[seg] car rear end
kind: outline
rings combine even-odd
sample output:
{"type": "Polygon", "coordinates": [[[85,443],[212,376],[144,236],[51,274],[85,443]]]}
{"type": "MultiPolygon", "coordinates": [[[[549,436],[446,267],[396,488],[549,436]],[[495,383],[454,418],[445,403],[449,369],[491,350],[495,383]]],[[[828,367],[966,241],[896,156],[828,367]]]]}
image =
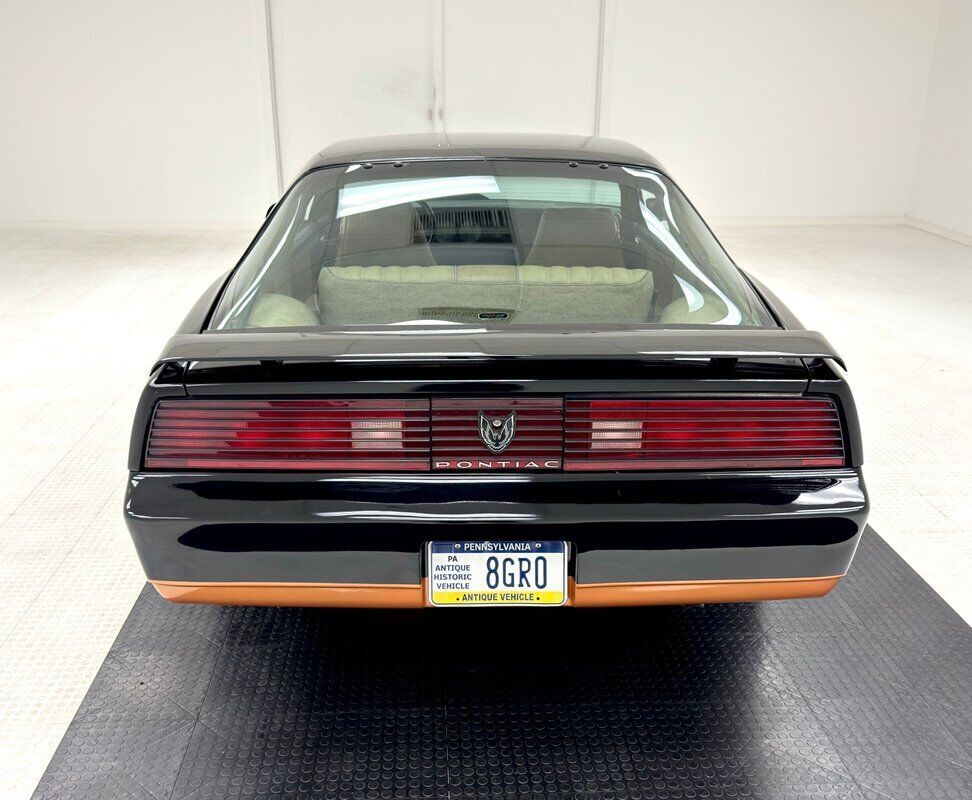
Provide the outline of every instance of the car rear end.
{"type": "Polygon", "coordinates": [[[312,192],[277,209],[278,227],[257,237],[268,246],[247,278],[215,285],[165,350],[143,395],[133,428],[125,517],[147,574],[162,595],[177,602],[415,608],[481,605],[600,606],[742,601],[819,596],[833,588],[849,567],[867,515],[858,419],[840,359],[824,338],[797,328],[785,310],[736,271],[737,289],[703,269],[695,280],[700,253],[682,240],[686,219],[671,210],[672,197],[653,205],[625,166],[590,164],[583,188],[597,203],[568,192],[572,220],[601,226],[608,205],[623,261],[605,266],[611,252],[582,252],[605,231],[550,234],[564,219],[538,189],[563,191],[556,168],[572,179],[578,164],[544,165],[540,187],[510,175],[498,195],[483,184],[496,167],[454,167],[444,177],[466,182],[450,196],[438,187],[417,203],[414,188],[438,175],[428,163],[414,173],[406,193],[389,162],[386,179],[312,192]],[[341,198],[362,205],[344,216],[408,204],[409,234],[392,253],[388,242],[349,254],[350,228],[341,222],[341,198]],[[332,251],[300,256],[300,219],[329,197],[338,204],[327,216],[342,232],[332,251]],[[480,227],[472,256],[455,237],[456,224],[472,219],[480,227]],[[272,264],[293,245],[287,274],[266,285],[272,264]],[[514,232],[490,230],[489,219],[510,229],[531,226],[530,242],[518,243],[514,232]],[[616,193],[593,183],[625,168],[616,193]],[[638,249],[650,235],[656,247],[642,264],[638,249]],[[556,318],[554,307],[568,308],[585,322],[556,318]],[[644,287],[645,297],[625,306],[644,287]]]}
{"type": "Polygon", "coordinates": [[[564,542],[565,593],[552,601],[578,606],[731,601],[815,596],[828,592],[848,569],[867,511],[854,406],[839,366],[830,359],[762,358],[677,360],[667,357],[622,361],[525,359],[521,362],[413,363],[391,369],[367,362],[334,364],[201,362],[161,366],[141,403],[132,450],[132,475],[126,505],[128,522],[147,573],[163,595],[177,601],[285,605],[424,606],[434,601],[429,584],[430,542],[564,542]],[[515,443],[498,455],[479,436],[479,414],[498,420],[516,413],[515,443]]]}

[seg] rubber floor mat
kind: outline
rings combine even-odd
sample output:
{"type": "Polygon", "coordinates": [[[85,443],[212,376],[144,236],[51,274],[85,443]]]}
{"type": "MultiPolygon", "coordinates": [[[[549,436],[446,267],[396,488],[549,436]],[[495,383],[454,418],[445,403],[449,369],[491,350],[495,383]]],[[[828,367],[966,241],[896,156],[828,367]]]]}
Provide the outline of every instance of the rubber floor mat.
{"type": "Polygon", "coordinates": [[[206,607],[169,605],[147,586],[134,607],[36,790],[36,799],[67,800],[211,798],[536,798],[620,800],[738,798],[849,800],[972,798],[972,630],[870,529],[848,577],[828,598],[777,603],[617,609],[500,609],[372,611],[206,607]]]}

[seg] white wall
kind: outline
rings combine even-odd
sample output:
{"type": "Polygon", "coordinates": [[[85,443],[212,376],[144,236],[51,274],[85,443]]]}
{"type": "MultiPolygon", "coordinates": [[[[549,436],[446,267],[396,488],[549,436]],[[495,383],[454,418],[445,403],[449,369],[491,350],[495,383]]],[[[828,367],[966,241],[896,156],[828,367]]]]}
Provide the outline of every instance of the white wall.
{"type": "Polygon", "coordinates": [[[972,237],[972,0],[946,0],[943,7],[925,116],[914,189],[909,214],[913,217],[972,237]]]}
{"type": "Polygon", "coordinates": [[[273,43],[283,174],[285,182],[291,180],[307,160],[331,141],[387,133],[409,133],[433,130],[434,96],[433,61],[433,33],[440,4],[434,0],[361,0],[323,3],[318,0],[287,0],[272,3],[273,43]]]}
{"type": "Polygon", "coordinates": [[[599,38],[599,3],[593,0],[491,0],[487,2],[446,2],[444,21],[445,124],[448,130],[591,133],[594,124],[599,38]]]}
{"type": "Polygon", "coordinates": [[[663,161],[705,215],[720,217],[787,217],[900,216],[906,214],[940,4],[926,0],[810,0],[790,3],[777,0],[681,0],[618,0],[613,29],[613,57],[606,77],[604,133],[638,142],[663,161]]]}
{"type": "Polygon", "coordinates": [[[681,0],[490,0],[203,0],[157,3],[116,0],[0,0],[0,25],[7,34],[0,60],[0,223],[46,222],[153,225],[254,223],[277,192],[277,152],[284,182],[320,147],[346,137],[427,130],[515,130],[599,133],[633,140],[663,160],[708,217],[916,217],[968,230],[970,95],[969,0],[947,0],[935,59],[941,0],[681,0]],[[274,130],[265,8],[270,7],[277,126],[274,130]]]}
{"type": "Polygon", "coordinates": [[[274,187],[273,150],[266,75],[262,1],[258,0],[167,0],[163,2],[133,2],[129,0],[3,0],[0,4],[0,30],[4,30],[0,66],[0,221],[184,224],[219,224],[260,218],[274,187]]]}

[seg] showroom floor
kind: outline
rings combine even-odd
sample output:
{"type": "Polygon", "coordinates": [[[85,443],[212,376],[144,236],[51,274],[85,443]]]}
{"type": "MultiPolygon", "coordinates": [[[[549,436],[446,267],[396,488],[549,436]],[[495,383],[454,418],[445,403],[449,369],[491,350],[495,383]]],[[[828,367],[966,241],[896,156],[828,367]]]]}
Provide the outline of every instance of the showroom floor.
{"type": "Polygon", "coordinates": [[[972,629],[871,530],[865,531],[852,570],[835,593],[816,602],[577,610],[566,614],[471,608],[460,615],[415,611],[184,607],[166,603],[147,585],[114,643],[38,786],[35,800],[221,800],[274,797],[296,800],[702,800],[969,800],[972,788],[972,629]],[[537,647],[537,617],[543,616],[543,647],[537,647]]]}
{"type": "MultiPolygon", "coordinates": [[[[120,514],[130,417],[150,362],[197,295],[236,259],[249,237],[242,233],[152,234],[0,231],[0,335],[6,345],[0,439],[5,445],[0,463],[0,641],[0,798],[29,798],[145,583],[124,530],[120,514]]],[[[846,358],[865,426],[866,469],[873,500],[872,525],[965,620],[972,620],[972,550],[967,467],[972,438],[967,422],[972,416],[972,248],[907,227],[735,227],[723,230],[724,242],[739,263],[770,284],[811,327],[823,330],[846,358]]]]}

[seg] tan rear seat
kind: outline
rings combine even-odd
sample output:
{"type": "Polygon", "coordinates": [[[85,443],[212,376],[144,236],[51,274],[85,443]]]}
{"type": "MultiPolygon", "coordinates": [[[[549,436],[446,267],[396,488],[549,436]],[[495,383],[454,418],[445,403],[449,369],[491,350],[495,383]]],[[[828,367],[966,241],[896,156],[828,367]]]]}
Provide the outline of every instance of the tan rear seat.
{"type": "Polygon", "coordinates": [[[373,323],[377,324],[448,316],[452,318],[475,318],[479,312],[508,312],[512,323],[647,322],[654,288],[650,270],[599,266],[546,266],[529,264],[525,265],[350,266],[326,267],[321,270],[318,285],[318,304],[323,325],[373,323]]]}
{"type": "Polygon", "coordinates": [[[719,322],[725,318],[728,312],[726,305],[722,300],[707,292],[701,295],[701,303],[696,307],[691,309],[685,296],[678,298],[664,307],[661,312],[659,319],[660,323],[681,324],[707,324],[719,322]]]}
{"type": "Polygon", "coordinates": [[[300,301],[288,296],[274,293],[266,293],[257,298],[253,304],[246,323],[248,327],[315,327],[319,325],[318,317],[315,311],[300,301]]]}

